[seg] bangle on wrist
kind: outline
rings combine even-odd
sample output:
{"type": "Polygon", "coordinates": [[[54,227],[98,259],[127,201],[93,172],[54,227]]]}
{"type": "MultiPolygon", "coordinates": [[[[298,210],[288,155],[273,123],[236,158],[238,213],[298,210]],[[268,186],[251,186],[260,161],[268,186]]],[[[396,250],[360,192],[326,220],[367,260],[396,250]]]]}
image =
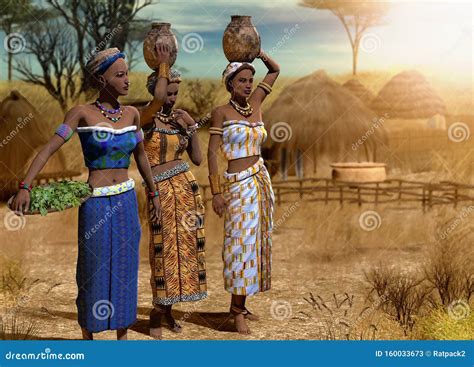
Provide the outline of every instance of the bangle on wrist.
{"type": "Polygon", "coordinates": [[[214,195],[219,194],[221,193],[220,176],[217,174],[212,174],[208,176],[210,184],[211,192],[214,195]]]}
{"type": "Polygon", "coordinates": [[[148,193],[148,197],[153,198],[159,196],[159,194],[158,190],[154,190],[156,191],[149,191],[148,193]]]}
{"type": "Polygon", "coordinates": [[[19,183],[19,189],[25,189],[29,192],[31,192],[32,188],[31,186],[27,184],[23,181],[19,183]]]}
{"type": "Polygon", "coordinates": [[[170,68],[168,64],[164,63],[160,63],[159,66],[158,74],[158,78],[166,78],[168,81],[169,83],[170,68]]]}

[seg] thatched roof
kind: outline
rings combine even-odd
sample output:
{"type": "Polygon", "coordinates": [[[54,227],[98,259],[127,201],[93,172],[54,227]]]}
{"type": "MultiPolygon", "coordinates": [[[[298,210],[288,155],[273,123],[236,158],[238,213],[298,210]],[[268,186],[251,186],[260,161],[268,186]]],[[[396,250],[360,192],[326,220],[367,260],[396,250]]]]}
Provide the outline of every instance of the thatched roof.
{"type": "Polygon", "coordinates": [[[366,88],[359,80],[355,79],[351,79],[344,83],[342,86],[348,90],[361,100],[365,105],[370,106],[370,104],[374,98],[374,94],[367,89],[366,88]]]}
{"type": "Polygon", "coordinates": [[[383,128],[379,123],[375,129],[376,115],[349,91],[328,77],[324,71],[317,71],[311,75],[301,78],[284,89],[268,110],[264,113],[264,118],[269,134],[266,144],[267,147],[273,147],[278,144],[291,150],[298,149],[305,151],[311,149],[320,154],[327,153],[334,156],[351,150],[352,145],[364,136],[368,138],[364,144],[364,150],[372,151],[380,138],[384,138],[383,128]],[[278,122],[286,122],[291,127],[291,138],[287,140],[276,139],[278,122]]]}
{"type": "Polygon", "coordinates": [[[444,102],[441,98],[432,88],[421,73],[413,70],[402,72],[393,77],[380,91],[371,104],[371,108],[381,116],[387,114],[389,118],[400,118],[407,119],[428,118],[438,114],[445,115],[446,111],[446,107],[444,102]]]}
{"type": "MultiPolygon", "coordinates": [[[[0,104],[0,135],[1,139],[0,158],[0,178],[3,179],[19,180],[23,179],[32,160],[41,147],[48,142],[55,130],[55,126],[48,126],[42,116],[30,102],[19,92],[14,89],[0,104]]],[[[42,177],[49,176],[53,177],[70,176],[72,170],[78,171],[78,167],[82,167],[82,162],[78,162],[72,167],[67,163],[62,148],[52,156],[40,173],[42,177]]]]}

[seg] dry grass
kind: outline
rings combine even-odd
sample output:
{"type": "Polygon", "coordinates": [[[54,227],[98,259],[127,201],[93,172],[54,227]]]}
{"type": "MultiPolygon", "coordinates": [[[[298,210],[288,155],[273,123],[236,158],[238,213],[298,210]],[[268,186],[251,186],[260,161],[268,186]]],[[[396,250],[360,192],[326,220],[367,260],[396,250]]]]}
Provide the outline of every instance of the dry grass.
{"type": "MultiPolygon", "coordinates": [[[[416,321],[413,330],[400,326],[395,317],[386,314],[379,299],[368,300],[364,274],[384,260],[387,267],[405,268],[409,274],[416,269],[426,269],[427,274],[455,273],[455,277],[460,277],[459,268],[437,268],[426,260],[435,255],[434,246],[439,240],[440,223],[460,217],[463,208],[435,208],[425,213],[418,209],[408,209],[401,206],[343,206],[308,203],[295,197],[294,202],[277,207],[274,218],[278,225],[274,233],[272,291],[249,299],[249,308],[261,316],[262,322],[251,324],[252,332],[251,339],[324,339],[329,338],[354,339],[463,338],[473,334],[466,334],[470,321],[456,323],[446,317],[446,307],[437,312],[428,301],[426,311],[416,319],[414,311],[404,320],[416,321]],[[363,230],[359,223],[360,216],[367,210],[375,210],[381,218],[380,226],[370,231],[363,230]],[[286,301],[291,307],[291,316],[280,320],[270,313],[273,301],[286,301]],[[443,335],[443,324],[452,331],[443,335]],[[314,305],[309,292],[322,308],[314,305]],[[330,311],[324,309],[318,295],[330,311]]],[[[0,230],[0,240],[5,256],[14,261],[22,259],[22,266],[29,272],[7,273],[1,289],[10,289],[17,299],[27,293],[32,301],[20,306],[20,315],[41,326],[37,337],[79,339],[80,333],[76,319],[75,299],[77,290],[74,275],[77,252],[77,209],[42,217],[28,216],[25,228],[15,231],[0,230]],[[44,283],[31,284],[36,279],[43,279],[44,283]],[[62,229],[61,236],[56,232],[59,225],[62,229]]],[[[408,178],[429,180],[450,179],[466,182],[474,182],[472,151],[472,129],[471,141],[455,144],[448,141],[440,145],[422,129],[414,133],[408,126],[400,132],[405,140],[414,135],[420,138],[411,144],[390,145],[394,165],[391,174],[408,178]]],[[[223,223],[208,206],[206,217],[206,252],[210,297],[202,302],[177,305],[175,315],[184,325],[183,339],[241,339],[219,320],[220,315],[228,310],[229,295],[223,290],[221,256],[223,223]]],[[[139,280],[139,318],[131,332],[130,339],[148,339],[146,325],[150,304],[148,252],[143,189],[137,187],[142,225],[141,258],[139,280]]],[[[12,85],[17,88],[52,122],[59,123],[62,119],[60,109],[43,90],[15,81],[12,85]]],[[[433,82],[433,87],[446,100],[448,111],[454,114],[472,113],[472,93],[433,82]]],[[[395,72],[360,73],[358,79],[375,94],[395,72]]],[[[149,98],[145,89],[146,74],[133,73],[131,95],[136,98],[149,98]]],[[[281,78],[268,99],[268,107],[285,86],[294,82],[292,78],[281,78]]],[[[199,183],[208,181],[204,154],[203,166],[191,168],[199,183]]],[[[455,250],[467,260],[472,237],[468,237],[462,248],[455,250]]],[[[202,151],[207,152],[207,133],[203,131],[199,134],[202,151]]],[[[228,97],[219,83],[217,103],[225,102],[228,97]]],[[[67,152],[69,159],[83,159],[80,151],[71,149],[67,152]]],[[[186,98],[186,80],[179,101],[182,106],[192,102],[186,98]]],[[[11,86],[1,83],[0,99],[7,94],[11,86]]],[[[97,339],[115,339],[113,332],[100,334],[97,339]]],[[[140,180],[135,164],[130,169],[130,176],[140,180]]],[[[351,75],[334,76],[339,83],[349,80],[351,75]]],[[[440,289],[447,289],[446,284],[431,276],[440,289]]],[[[164,338],[177,338],[174,334],[165,330],[164,338]]],[[[9,211],[1,204],[0,219],[9,211]]],[[[451,291],[450,300],[459,296],[459,291],[451,291]]],[[[220,171],[224,171],[224,160],[220,160],[220,171]]],[[[441,299],[433,296],[435,303],[442,304],[441,299]]],[[[2,291],[3,302],[8,291],[2,291]]],[[[472,220],[473,212],[465,221],[472,220]]],[[[13,334],[7,330],[7,337],[13,334]]]]}

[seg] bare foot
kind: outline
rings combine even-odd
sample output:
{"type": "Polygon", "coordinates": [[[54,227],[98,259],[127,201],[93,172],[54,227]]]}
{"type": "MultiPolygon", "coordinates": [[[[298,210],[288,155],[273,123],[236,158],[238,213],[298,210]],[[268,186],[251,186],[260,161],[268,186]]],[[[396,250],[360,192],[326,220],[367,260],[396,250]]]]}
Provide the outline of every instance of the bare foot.
{"type": "Polygon", "coordinates": [[[154,328],[150,328],[150,336],[155,339],[158,340],[162,340],[162,329],[161,327],[158,327],[154,328]]]}
{"type": "Polygon", "coordinates": [[[168,313],[167,315],[166,313],[166,319],[171,331],[175,332],[176,333],[181,333],[182,331],[182,326],[178,323],[176,321],[171,314],[172,313],[168,313]]]}
{"type": "Polygon", "coordinates": [[[244,315],[247,320],[252,321],[258,321],[260,320],[259,316],[256,315],[247,310],[245,311],[247,311],[244,315]]]}
{"type": "Polygon", "coordinates": [[[236,328],[239,333],[242,334],[250,334],[251,332],[245,320],[245,316],[242,314],[236,314],[238,315],[234,315],[234,319],[236,328]]]}
{"type": "Polygon", "coordinates": [[[82,327],[82,332],[83,340],[93,340],[93,333],[89,332],[87,329],[83,328],[82,327]]]}
{"type": "Polygon", "coordinates": [[[126,329],[118,329],[117,332],[117,340],[128,340],[128,334],[127,336],[128,329],[124,328],[126,329]]]}

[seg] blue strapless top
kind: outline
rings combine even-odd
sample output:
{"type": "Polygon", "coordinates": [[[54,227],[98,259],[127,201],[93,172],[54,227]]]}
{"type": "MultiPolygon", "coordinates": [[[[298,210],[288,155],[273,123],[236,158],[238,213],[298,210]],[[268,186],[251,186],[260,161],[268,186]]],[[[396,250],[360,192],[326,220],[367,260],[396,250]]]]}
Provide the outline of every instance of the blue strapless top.
{"type": "Polygon", "coordinates": [[[90,126],[86,127],[76,127],[80,139],[85,161],[85,165],[89,168],[100,169],[123,168],[128,168],[130,164],[130,157],[136,146],[140,140],[136,126],[131,126],[120,129],[115,129],[107,127],[95,126],[90,126]]]}

